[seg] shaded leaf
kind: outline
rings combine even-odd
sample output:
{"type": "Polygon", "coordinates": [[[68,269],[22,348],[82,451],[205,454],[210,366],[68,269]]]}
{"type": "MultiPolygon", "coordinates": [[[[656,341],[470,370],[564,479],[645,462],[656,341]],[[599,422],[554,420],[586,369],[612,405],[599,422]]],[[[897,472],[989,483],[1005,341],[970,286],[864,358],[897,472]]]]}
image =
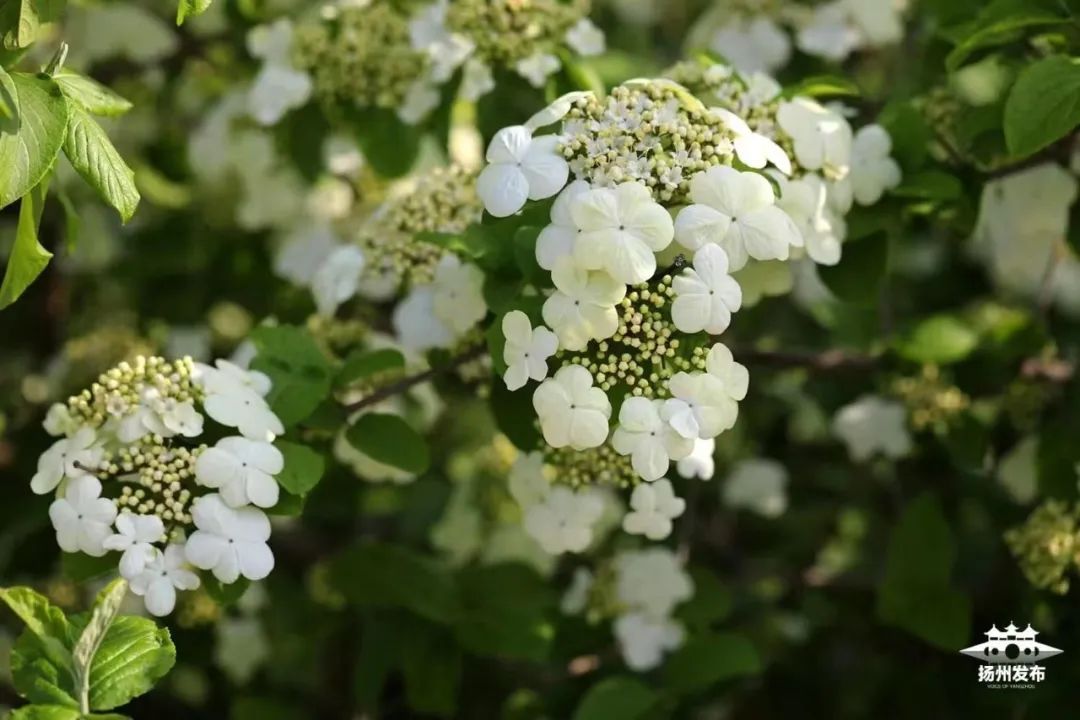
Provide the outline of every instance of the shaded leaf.
{"type": "Polygon", "coordinates": [[[361,416],[346,432],[346,438],[354,447],[378,462],[415,474],[420,474],[426,471],[430,465],[430,454],[424,438],[399,416],[386,414],[369,413],[361,416]]]}
{"type": "Polygon", "coordinates": [[[64,148],[65,155],[87,183],[91,185],[106,202],[117,210],[124,222],[130,220],[139,204],[140,196],[135,184],[134,175],[99,124],[82,107],[76,106],[71,108],[64,148]]]}

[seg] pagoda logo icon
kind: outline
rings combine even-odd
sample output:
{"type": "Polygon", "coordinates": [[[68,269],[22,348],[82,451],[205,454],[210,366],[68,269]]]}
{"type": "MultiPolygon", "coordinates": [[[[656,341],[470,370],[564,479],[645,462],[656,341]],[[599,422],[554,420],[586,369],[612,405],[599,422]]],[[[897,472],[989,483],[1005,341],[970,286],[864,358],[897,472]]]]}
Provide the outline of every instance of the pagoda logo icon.
{"type": "Polygon", "coordinates": [[[987,641],[961,650],[962,654],[978,659],[984,663],[979,669],[978,681],[992,688],[1030,688],[1045,679],[1045,669],[1040,663],[1051,657],[1061,654],[1063,650],[1038,642],[1036,637],[1039,633],[1030,624],[1022,631],[1011,622],[1003,631],[994,626],[985,633],[987,641]]]}

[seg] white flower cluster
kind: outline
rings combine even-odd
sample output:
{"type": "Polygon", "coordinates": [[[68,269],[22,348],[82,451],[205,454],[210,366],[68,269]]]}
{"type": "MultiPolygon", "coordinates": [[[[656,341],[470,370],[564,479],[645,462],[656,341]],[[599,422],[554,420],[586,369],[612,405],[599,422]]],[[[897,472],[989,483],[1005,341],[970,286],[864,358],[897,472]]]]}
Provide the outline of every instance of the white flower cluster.
{"type": "MultiPolygon", "coordinates": [[[[868,207],[878,202],[886,191],[897,187],[902,179],[899,165],[891,158],[892,144],[888,133],[878,125],[868,125],[855,132],[840,108],[828,108],[809,98],[799,96],[784,98],[780,84],[761,72],[745,76],[724,65],[703,65],[691,62],[678,65],[671,70],[672,77],[688,86],[703,98],[745,118],[750,128],[789,150],[795,162],[790,177],[773,172],[772,179],[781,187],[777,205],[787,213],[799,229],[806,255],[817,264],[834,265],[840,261],[847,232],[846,217],[855,203],[868,207]]],[[[733,268],[744,267],[733,258],[733,268]]],[[[770,258],[751,256],[758,260],[770,258]]]]}
{"type": "Polygon", "coordinates": [[[172,612],[178,591],[198,588],[200,580],[190,567],[208,570],[222,583],[233,583],[241,576],[255,581],[268,576],[275,562],[268,544],[271,523],[261,509],[275,506],[280,492],[274,476],[284,469],[283,455],[271,442],[285,430],[263,397],[271,390],[269,378],[220,359],[214,367],[194,363],[188,358],[172,363],[158,357],[140,358],[104,373],[90,388],[49,410],[44,429],[59,439],[41,457],[30,487],[36,494],[58,493],[48,512],[62,550],[100,557],[111,551],[120,552],[119,571],[136,595],[143,596],[149,613],[161,616],[172,612]],[[221,438],[212,448],[198,442],[207,418],[240,434],[221,438]]]}
{"type": "Polygon", "coordinates": [[[422,73],[411,81],[397,110],[399,118],[410,125],[422,122],[441,102],[443,87],[460,71],[459,96],[472,103],[490,92],[495,88],[493,69],[505,66],[537,88],[543,87],[548,77],[563,67],[557,53],[563,46],[582,56],[596,55],[605,51],[605,36],[584,14],[582,3],[567,4],[545,0],[533,3],[494,3],[465,0],[453,3],[448,0],[436,0],[415,9],[407,25],[411,49],[424,58],[422,73]]]}
{"type": "Polygon", "coordinates": [[[898,44],[903,38],[907,0],[830,0],[818,4],[795,0],[725,0],[717,3],[692,28],[686,44],[689,50],[709,50],[723,57],[742,73],[778,72],[790,63],[795,45],[802,52],[834,62],[841,62],[853,53],[898,44]]]}
{"type": "Polygon", "coordinates": [[[679,648],[684,640],[684,628],[672,615],[676,607],[693,596],[694,590],[693,582],[673,552],[661,546],[648,549],[622,552],[615,557],[610,569],[595,574],[584,568],[578,568],[562,603],[562,610],[569,614],[587,613],[591,618],[614,616],[613,630],[624,660],[631,669],[641,672],[653,669],[661,663],[665,654],[679,648]]]}

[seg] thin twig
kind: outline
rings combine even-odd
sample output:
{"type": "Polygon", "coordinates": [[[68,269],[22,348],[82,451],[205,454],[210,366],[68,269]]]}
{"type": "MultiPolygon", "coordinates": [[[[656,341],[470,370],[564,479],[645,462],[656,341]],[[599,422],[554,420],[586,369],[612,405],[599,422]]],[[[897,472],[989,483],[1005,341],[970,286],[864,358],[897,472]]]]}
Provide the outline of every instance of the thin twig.
{"type": "Polygon", "coordinates": [[[813,353],[794,351],[769,351],[733,348],[732,352],[736,360],[746,365],[754,365],[783,368],[805,368],[810,370],[823,372],[842,371],[863,371],[872,370],[878,367],[881,358],[863,354],[854,354],[840,350],[830,350],[819,353],[813,353]]]}
{"type": "Polygon", "coordinates": [[[346,410],[351,413],[371,407],[407,391],[444,373],[448,372],[479,358],[487,351],[486,346],[481,344],[476,346],[454,358],[450,362],[401,379],[377,389],[356,402],[346,405],[346,410]]]}

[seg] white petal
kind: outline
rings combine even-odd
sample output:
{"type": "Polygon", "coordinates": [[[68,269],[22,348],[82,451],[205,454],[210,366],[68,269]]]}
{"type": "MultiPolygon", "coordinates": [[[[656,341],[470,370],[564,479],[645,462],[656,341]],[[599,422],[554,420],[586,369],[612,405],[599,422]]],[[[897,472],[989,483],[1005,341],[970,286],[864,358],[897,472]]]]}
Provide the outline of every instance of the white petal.
{"type": "Polygon", "coordinates": [[[529,181],[517,165],[503,164],[493,164],[484,168],[477,180],[477,192],[484,204],[486,210],[494,217],[507,217],[519,211],[525,204],[529,197],[530,191],[529,181]]]}
{"type": "Polygon", "coordinates": [[[487,149],[486,157],[487,163],[518,163],[522,161],[532,141],[532,132],[524,126],[512,126],[500,129],[492,139],[487,149]]]}

